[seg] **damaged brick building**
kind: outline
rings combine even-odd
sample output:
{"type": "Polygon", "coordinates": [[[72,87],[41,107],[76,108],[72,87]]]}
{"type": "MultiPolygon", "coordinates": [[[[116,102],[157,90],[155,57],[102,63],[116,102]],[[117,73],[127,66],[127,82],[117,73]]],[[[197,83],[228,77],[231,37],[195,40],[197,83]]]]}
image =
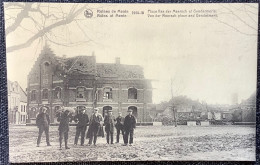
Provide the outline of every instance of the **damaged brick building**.
{"type": "Polygon", "coordinates": [[[87,109],[86,113],[90,115],[94,107],[98,107],[104,116],[107,110],[112,109],[115,115],[119,112],[126,116],[128,108],[133,108],[133,113],[137,118],[137,122],[147,122],[151,121],[150,115],[150,110],[152,106],[152,88],[151,81],[144,78],[143,68],[137,65],[126,65],[120,63],[120,58],[116,58],[114,63],[96,63],[96,59],[95,55],[89,56],[78,56],[69,58],[56,56],[48,46],[45,46],[38,57],[28,76],[28,83],[27,88],[28,96],[27,101],[30,121],[33,123],[37,115],[43,106],[47,107],[51,118],[51,123],[56,122],[55,115],[57,110],[58,110],[64,106],[69,107],[73,107],[78,110],[85,107],[87,109]]]}

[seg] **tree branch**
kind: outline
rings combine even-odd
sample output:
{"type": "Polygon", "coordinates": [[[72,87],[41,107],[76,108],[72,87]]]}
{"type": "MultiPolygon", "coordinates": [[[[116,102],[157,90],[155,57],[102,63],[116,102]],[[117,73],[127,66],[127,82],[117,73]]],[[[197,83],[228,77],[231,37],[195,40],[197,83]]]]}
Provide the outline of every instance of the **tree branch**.
{"type": "Polygon", "coordinates": [[[18,14],[16,19],[14,23],[10,26],[6,28],[5,33],[6,36],[11,32],[15,31],[19,25],[20,25],[24,18],[26,18],[28,16],[28,12],[32,5],[32,3],[26,3],[26,4],[21,12],[18,14]]]}
{"type": "Polygon", "coordinates": [[[21,44],[15,45],[7,48],[6,51],[7,53],[12,52],[16,50],[28,47],[37,39],[40,37],[43,37],[46,33],[59,26],[68,24],[72,22],[76,16],[77,16],[84,10],[86,5],[84,5],[84,6],[80,8],[74,12],[72,12],[63,20],[59,21],[41,29],[38,33],[34,35],[29,39],[25,42],[21,44]]]}

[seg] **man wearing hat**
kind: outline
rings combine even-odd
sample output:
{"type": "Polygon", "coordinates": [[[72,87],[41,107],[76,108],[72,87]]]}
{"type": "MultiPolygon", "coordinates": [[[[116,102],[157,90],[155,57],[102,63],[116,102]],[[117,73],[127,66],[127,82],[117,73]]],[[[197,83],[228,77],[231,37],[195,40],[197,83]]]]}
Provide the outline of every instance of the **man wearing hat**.
{"type": "Polygon", "coordinates": [[[124,124],[125,135],[124,138],[124,145],[126,146],[128,143],[128,139],[130,133],[130,138],[129,145],[132,145],[133,141],[133,138],[134,128],[136,128],[136,120],[134,116],[132,114],[133,110],[131,109],[129,109],[128,112],[129,114],[125,117],[124,124]]]}
{"type": "Polygon", "coordinates": [[[46,140],[47,146],[51,146],[49,140],[49,131],[50,119],[48,114],[46,113],[47,109],[46,107],[42,107],[42,113],[39,114],[36,119],[36,124],[39,129],[39,131],[37,141],[37,147],[39,147],[41,139],[42,133],[45,132],[46,138],[46,140]]]}
{"type": "Polygon", "coordinates": [[[122,113],[120,112],[119,111],[118,116],[116,119],[116,123],[115,126],[117,130],[116,141],[116,143],[119,143],[120,132],[122,132],[123,139],[124,137],[124,124],[123,126],[124,118],[122,117],[122,113]]]}
{"type": "Polygon", "coordinates": [[[96,144],[98,133],[99,130],[103,121],[103,119],[102,115],[98,113],[99,109],[98,108],[94,108],[94,112],[90,118],[89,127],[87,134],[87,139],[89,136],[89,141],[88,145],[91,145],[93,140],[94,146],[96,146],[96,144]]]}
{"type": "Polygon", "coordinates": [[[73,121],[72,120],[72,115],[71,117],[70,112],[67,108],[65,111],[65,112],[59,114],[59,115],[57,119],[58,122],[60,122],[58,130],[59,130],[59,134],[60,150],[62,147],[62,140],[64,136],[65,145],[65,149],[71,149],[68,146],[68,138],[69,126],[69,122],[73,121]]]}
{"type": "Polygon", "coordinates": [[[80,109],[78,114],[74,117],[74,121],[77,122],[76,131],[75,139],[74,141],[74,145],[77,145],[78,141],[79,135],[81,135],[81,146],[85,145],[84,144],[85,138],[85,134],[87,127],[87,125],[89,121],[88,115],[85,112],[85,108],[81,108],[83,109],[80,109]]]}
{"type": "Polygon", "coordinates": [[[115,119],[112,113],[112,110],[108,110],[108,115],[106,116],[105,117],[104,121],[105,129],[107,136],[106,135],[107,144],[109,144],[109,139],[111,140],[111,144],[113,144],[113,138],[114,128],[115,124],[114,123],[115,119]]]}

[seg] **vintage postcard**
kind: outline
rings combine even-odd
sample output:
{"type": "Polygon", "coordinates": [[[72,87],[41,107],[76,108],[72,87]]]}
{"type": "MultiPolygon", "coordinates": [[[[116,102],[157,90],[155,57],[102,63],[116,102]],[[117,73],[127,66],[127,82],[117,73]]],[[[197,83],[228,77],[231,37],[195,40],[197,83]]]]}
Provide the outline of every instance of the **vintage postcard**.
{"type": "Polygon", "coordinates": [[[166,4],[145,3],[147,4],[44,3],[4,2],[8,91],[9,153],[11,163],[30,162],[111,161],[158,161],[162,160],[179,161],[255,161],[256,112],[257,50],[258,12],[258,3],[166,4]]]}

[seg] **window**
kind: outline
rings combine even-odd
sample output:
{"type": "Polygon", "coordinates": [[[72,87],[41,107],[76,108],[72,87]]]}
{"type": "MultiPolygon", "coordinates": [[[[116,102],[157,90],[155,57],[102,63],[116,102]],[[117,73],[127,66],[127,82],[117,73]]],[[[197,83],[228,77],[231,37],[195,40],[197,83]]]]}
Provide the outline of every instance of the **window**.
{"type": "Polygon", "coordinates": [[[112,88],[108,87],[104,88],[104,94],[103,98],[106,99],[112,99],[112,88]]]}
{"type": "Polygon", "coordinates": [[[43,74],[48,74],[48,69],[50,64],[48,63],[50,62],[45,62],[43,66],[43,74]]]}
{"type": "Polygon", "coordinates": [[[137,89],[135,88],[129,88],[128,91],[128,99],[137,99],[137,89]]]}
{"type": "Polygon", "coordinates": [[[85,98],[85,88],[83,87],[78,87],[77,90],[77,98],[85,98]]]}
{"type": "Polygon", "coordinates": [[[56,87],[53,94],[54,99],[61,99],[61,88],[60,87],[56,87]]]}
{"type": "Polygon", "coordinates": [[[34,91],[31,91],[31,101],[35,101],[36,99],[36,90],[32,90],[34,91]]]}
{"type": "Polygon", "coordinates": [[[43,89],[42,95],[42,99],[48,99],[48,89],[43,89]]]}
{"type": "Polygon", "coordinates": [[[21,112],[23,112],[23,106],[21,104],[21,112]]]}

